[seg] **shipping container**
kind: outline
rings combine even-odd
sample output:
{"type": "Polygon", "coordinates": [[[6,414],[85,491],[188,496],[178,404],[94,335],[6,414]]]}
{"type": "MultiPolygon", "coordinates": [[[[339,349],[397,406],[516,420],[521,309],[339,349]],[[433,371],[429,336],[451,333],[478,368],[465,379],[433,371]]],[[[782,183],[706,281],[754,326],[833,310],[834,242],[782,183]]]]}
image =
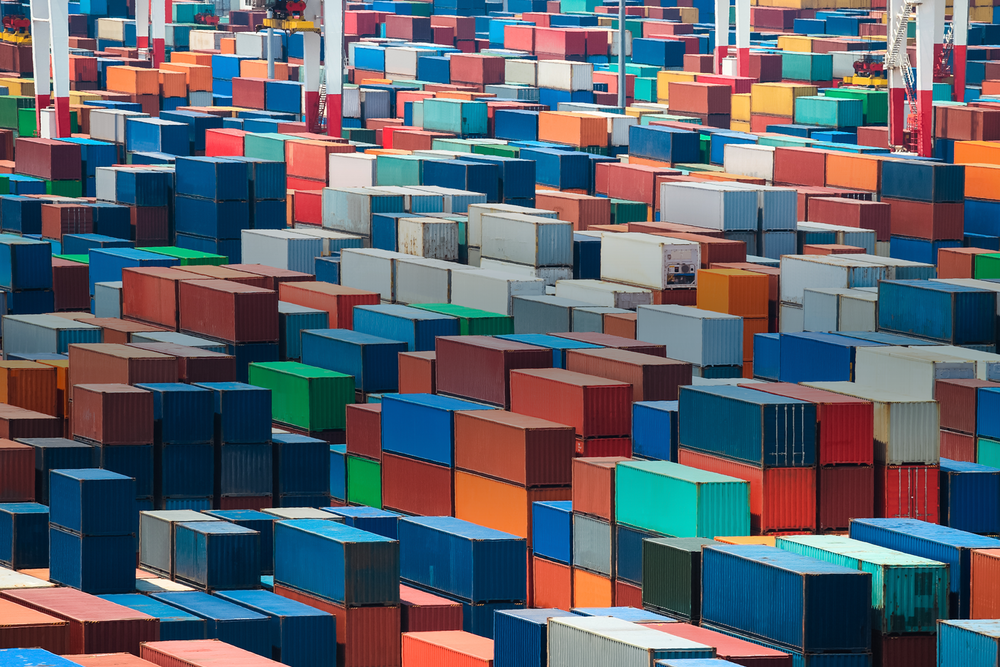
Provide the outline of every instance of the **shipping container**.
{"type": "Polygon", "coordinates": [[[402,632],[420,632],[450,630],[461,630],[463,626],[462,612],[463,608],[461,604],[402,584],[400,590],[401,628],[402,632]]]}
{"type": "Polygon", "coordinates": [[[435,340],[437,367],[436,377],[438,390],[443,393],[506,407],[510,405],[510,392],[509,379],[511,369],[549,368],[553,365],[550,353],[543,348],[491,337],[466,335],[457,337],[441,336],[435,340]]]}
{"type": "Polygon", "coordinates": [[[150,596],[154,599],[206,620],[207,639],[218,639],[231,645],[266,657],[272,652],[269,632],[270,619],[266,616],[200,591],[157,593],[150,596]]]}
{"type": "MultiPolygon", "coordinates": [[[[718,658],[743,667],[790,667],[794,664],[792,655],[726,634],[685,623],[656,623],[646,625],[651,628],[706,645],[715,648],[718,658]]],[[[826,656],[830,660],[836,660],[836,656],[826,656]]]]}
{"type": "Polygon", "coordinates": [[[160,640],[165,641],[190,640],[201,640],[206,638],[206,620],[159,601],[147,595],[135,594],[100,595],[103,600],[155,617],[159,620],[160,640]]]}
{"type": "Polygon", "coordinates": [[[641,627],[627,621],[608,617],[550,618],[548,643],[549,667],[567,667],[593,661],[630,667],[649,667],[657,660],[667,658],[715,658],[715,650],[702,644],[641,627]]]}

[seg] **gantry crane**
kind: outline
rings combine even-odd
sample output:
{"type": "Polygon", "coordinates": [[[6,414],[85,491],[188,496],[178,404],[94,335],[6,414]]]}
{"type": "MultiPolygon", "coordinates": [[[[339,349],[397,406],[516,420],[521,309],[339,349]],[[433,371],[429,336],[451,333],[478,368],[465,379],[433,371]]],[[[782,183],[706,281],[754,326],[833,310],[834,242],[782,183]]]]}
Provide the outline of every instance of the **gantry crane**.
{"type": "MultiPolygon", "coordinates": [[[[736,74],[741,77],[750,77],[750,0],[735,0],[736,42],[736,74]]],[[[729,38],[730,34],[729,22],[730,12],[730,5],[729,0],[715,0],[715,50],[714,71],[718,74],[723,73],[723,61],[730,56],[729,38]]]]}

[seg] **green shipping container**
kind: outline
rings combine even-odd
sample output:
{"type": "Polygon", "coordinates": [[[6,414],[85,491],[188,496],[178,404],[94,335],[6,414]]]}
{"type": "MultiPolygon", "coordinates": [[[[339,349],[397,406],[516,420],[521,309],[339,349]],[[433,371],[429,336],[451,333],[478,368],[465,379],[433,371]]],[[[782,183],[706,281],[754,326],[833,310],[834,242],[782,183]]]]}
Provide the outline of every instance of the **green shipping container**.
{"type": "Polygon", "coordinates": [[[35,109],[35,101],[33,97],[23,96],[0,96],[0,127],[7,129],[18,130],[19,126],[19,109],[24,108],[35,109]]]}
{"type": "Polygon", "coordinates": [[[835,128],[855,128],[864,124],[863,107],[861,100],[819,96],[800,96],[795,99],[794,114],[795,123],[835,128]]]}
{"type": "Polygon", "coordinates": [[[938,619],[948,619],[949,570],[946,564],[859,541],[844,536],[828,535],[777,537],[776,546],[780,549],[872,574],[872,632],[884,634],[919,633],[935,633],[938,619]]]}
{"type": "Polygon", "coordinates": [[[792,148],[807,147],[812,145],[816,142],[808,138],[789,136],[760,136],[758,143],[761,146],[784,147],[794,147],[792,148]]]}
{"type": "Polygon", "coordinates": [[[657,98],[657,82],[656,78],[638,77],[634,81],[634,98],[641,101],[656,102],[657,98]]]}
{"type": "Polygon", "coordinates": [[[832,55],[826,54],[795,52],[784,51],[782,55],[782,78],[787,80],[811,82],[826,82],[832,80],[832,55]]]}
{"type": "Polygon", "coordinates": [[[473,145],[467,141],[459,139],[449,139],[432,139],[432,150],[448,151],[460,153],[473,153],[473,145]]]}
{"type": "Polygon", "coordinates": [[[642,598],[644,607],[651,607],[696,622],[700,618],[701,562],[702,546],[716,542],[703,538],[647,538],[642,541],[642,598]]]}
{"type": "Polygon", "coordinates": [[[19,108],[17,111],[17,122],[16,129],[20,137],[32,137],[37,135],[37,120],[34,107],[29,108],[19,108]]]}
{"type": "Polygon", "coordinates": [[[977,439],[977,462],[982,465],[1000,468],[1000,442],[987,438],[981,437],[977,439]]]}
{"type": "Polygon", "coordinates": [[[8,175],[0,175],[0,195],[10,194],[10,183],[8,175]]]}
{"type": "Polygon", "coordinates": [[[519,158],[519,148],[507,145],[495,144],[477,144],[473,149],[473,153],[477,154],[486,155],[515,158],[519,158]]]}
{"type": "Polygon", "coordinates": [[[460,335],[508,335],[514,333],[513,317],[487,311],[451,304],[412,304],[412,307],[458,318],[460,335]]]}
{"type": "Polygon", "coordinates": [[[142,250],[175,258],[179,260],[179,264],[183,266],[208,265],[213,265],[217,266],[228,264],[228,258],[225,256],[192,250],[171,246],[163,247],[146,247],[142,250]]]}
{"type": "Polygon", "coordinates": [[[995,279],[1000,278],[1000,253],[984,253],[975,255],[974,272],[975,279],[995,279]]]}
{"type": "Polygon", "coordinates": [[[367,506],[382,509],[381,475],[381,466],[379,462],[354,456],[347,456],[347,499],[349,503],[367,506]]]}
{"type": "Polygon", "coordinates": [[[45,180],[46,194],[60,196],[78,198],[83,196],[83,185],[81,181],[75,180],[63,180],[51,181],[45,180]]]}
{"type": "Polygon", "coordinates": [[[630,222],[645,222],[648,218],[648,208],[645,203],[616,199],[612,199],[611,204],[611,224],[626,224],[630,222]]]}
{"type": "Polygon", "coordinates": [[[678,537],[746,536],[750,534],[749,485],[746,481],[665,461],[638,461],[619,463],[616,467],[616,521],[640,529],[678,537]]]}
{"type": "Polygon", "coordinates": [[[249,384],[272,389],[272,417],[274,421],[285,423],[311,431],[319,431],[345,429],[346,424],[346,405],[354,403],[355,395],[355,381],[353,376],[318,368],[295,362],[250,363],[249,372],[249,384]]]}
{"type": "Polygon", "coordinates": [[[384,186],[409,186],[422,185],[422,172],[423,158],[407,155],[380,155],[376,157],[377,177],[377,185],[384,186]]]}
{"type": "Polygon", "coordinates": [[[487,134],[487,105],[483,102],[474,102],[446,99],[431,98],[423,101],[422,106],[422,126],[424,130],[446,132],[462,136],[487,134]]]}
{"type": "Polygon", "coordinates": [[[80,255],[76,254],[70,255],[65,255],[55,254],[51,256],[55,258],[84,264],[89,265],[89,255],[80,255]]]}
{"type": "Polygon", "coordinates": [[[861,101],[865,125],[882,125],[887,123],[888,113],[888,93],[884,90],[849,88],[833,88],[824,90],[824,96],[847,99],[857,99],[861,101]]]}
{"type": "Polygon", "coordinates": [[[284,162],[285,158],[285,153],[284,142],[287,137],[283,135],[271,133],[246,133],[244,140],[244,153],[245,157],[284,162]]]}
{"type": "Polygon", "coordinates": [[[654,121],[667,121],[683,123],[689,123],[693,125],[700,125],[701,123],[699,118],[680,115],[666,114],[645,114],[640,119],[640,125],[648,125],[654,121]]]}
{"type": "Polygon", "coordinates": [[[358,128],[342,128],[341,137],[350,141],[376,145],[376,133],[374,129],[358,128]]]}

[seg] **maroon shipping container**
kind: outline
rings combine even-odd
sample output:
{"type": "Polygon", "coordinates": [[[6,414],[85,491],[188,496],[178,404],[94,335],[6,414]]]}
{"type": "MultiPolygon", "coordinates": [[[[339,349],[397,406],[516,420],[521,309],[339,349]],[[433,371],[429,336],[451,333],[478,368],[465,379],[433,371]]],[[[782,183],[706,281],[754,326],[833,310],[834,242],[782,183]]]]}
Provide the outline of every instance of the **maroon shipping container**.
{"type": "MultiPolygon", "coordinates": [[[[151,247],[168,245],[170,241],[170,233],[169,228],[170,224],[169,213],[167,207],[147,207],[129,206],[133,231],[137,247],[151,247]]],[[[153,95],[154,100],[158,99],[153,95]]]]}
{"type": "Polygon", "coordinates": [[[654,355],[661,357],[666,357],[666,346],[605,334],[589,332],[566,332],[562,333],[552,333],[554,336],[601,346],[654,355]]]}
{"type": "Polygon", "coordinates": [[[200,280],[192,282],[181,282],[179,291],[180,301],[180,311],[179,326],[182,331],[204,335],[234,343],[261,342],[277,342],[279,338],[278,311],[278,294],[272,290],[248,286],[223,280],[200,280]]]}
{"type": "Polygon", "coordinates": [[[61,241],[64,234],[88,234],[93,233],[93,208],[85,205],[62,203],[55,203],[41,205],[41,229],[43,238],[61,241]]]}
{"type": "Polygon", "coordinates": [[[461,603],[450,600],[416,589],[401,585],[400,592],[401,628],[402,632],[423,632],[456,630],[461,631],[463,627],[463,609],[461,603]]]}
{"type": "Polygon", "coordinates": [[[936,203],[920,202],[900,199],[882,198],[882,201],[890,205],[890,227],[892,235],[919,238],[933,241],[940,240],[962,239],[964,226],[964,203],[936,203]]]}
{"type": "Polygon", "coordinates": [[[0,591],[0,597],[41,612],[69,622],[70,628],[68,649],[70,653],[105,653],[126,652],[139,655],[140,643],[159,640],[159,619],[71,588],[40,588],[40,589],[0,591]]]}
{"type": "Polygon", "coordinates": [[[183,281],[192,281],[204,279],[192,273],[165,267],[146,267],[142,268],[125,268],[122,272],[122,318],[162,325],[177,330],[178,324],[179,284],[183,281]]]}
{"type": "Polygon", "coordinates": [[[125,345],[115,344],[71,344],[69,348],[69,369],[70,401],[74,400],[74,384],[114,384],[169,383],[178,381],[178,367],[174,357],[125,345]]]}
{"type": "Polygon", "coordinates": [[[818,430],[818,449],[816,459],[818,465],[858,464],[871,465],[874,460],[874,409],[872,403],[858,398],[789,383],[747,383],[742,387],[816,404],[816,418],[818,430]]]}
{"type": "Polygon", "coordinates": [[[381,403],[372,404],[353,404],[347,405],[346,414],[346,442],[348,454],[381,461],[381,403]]]}
{"type": "Polygon", "coordinates": [[[826,186],[826,151],[808,148],[776,147],[774,153],[774,170],[773,179],[775,184],[814,186],[826,186]]]}
{"type": "Polygon", "coordinates": [[[488,336],[439,336],[435,343],[437,368],[436,378],[438,392],[509,408],[510,402],[510,370],[517,369],[551,368],[553,357],[550,349],[488,336]]]}
{"type": "Polygon", "coordinates": [[[177,270],[188,272],[205,278],[223,280],[265,289],[272,290],[273,280],[268,277],[236,270],[226,267],[210,265],[195,265],[193,266],[178,266],[177,270]]]}
{"type": "Polygon", "coordinates": [[[225,495],[220,497],[220,503],[219,508],[223,510],[260,510],[272,507],[272,495],[258,496],[231,496],[225,495]]]}
{"type": "Polygon", "coordinates": [[[875,511],[877,517],[888,518],[910,518],[935,523],[939,522],[939,467],[918,465],[890,466],[879,464],[875,465],[875,511]]]}
{"type": "Polygon", "coordinates": [[[548,486],[567,486],[571,484],[575,437],[574,428],[539,418],[497,410],[455,412],[455,467],[529,488],[548,486]]]}
{"type": "Polygon", "coordinates": [[[773,82],[780,82],[782,79],[782,61],[780,53],[750,53],[750,77],[757,79],[760,83],[773,82]]]}
{"type": "Polygon", "coordinates": [[[78,320],[102,329],[102,343],[125,344],[130,343],[132,333],[160,332],[165,331],[164,327],[144,323],[114,318],[77,318],[78,320]]]}
{"type": "MultiPolygon", "coordinates": [[[[677,234],[691,234],[708,238],[723,239],[724,232],[708,229],[704,229],[679,223],[673,223],[658,221],[646,221],[644,222],[633,222],[627,223],[627,231],[639,233],[661,234],[673,236],[677,234]]],[[[662,182],[666,182],[666,180],[657,179],[657,189],[662,182]]],[[[598,163],[599,165],[609,163],[598,163]]],[[[680,180],[678,179],[667,179],[670,180],[680,180]]]]}
{"type": "Polygon", "coordinates": [[[337,654],[337,664],[341,667],[398,667],[401,661],[400,654],[400,606],[343,607],[301,592],[275,584],[273,592],[286,598],[294,600],[336,616],[337,654]]]}
{"type": "Polygon", "coordinates": [[[220,665],[238,665],[242,667],[277,667],[281,663],[223,642],[217,639],[153,642],[142,645],[140,653],[142,659],[160,667],[216,667],[220,665]]]}
{"type": "Polygon", "coordinates": [[[867,518],[875,516],[874,504],[875,468],[870,466],[830,466],[820,467],[818,471],[819,494],[818,499],[818,531],[847,531],[851,518],[867,518]]]}
{"type": "Polygon", "coordinates": [[[597,517],[611,522],[615,520],[614,508],[615,500],[615,469],[618,462],[631,460],[625,457],[597,457],[593,458],[575,458],[572,463],[572,503],[573,511],[597,517]]]}
{"type": "Polygon", "coordinates": [[[413,42],[433,42],[433,33],[431,27],[431,21],[429,17],[414,16],[393,14],[386,14],[385,22],[386,37],[403,39],[413,42]]]}
{"type": "Polygon", "coordinates": [[[81,145],[51,139],[20,137],[16,141],[15,153],[16,157],[15,172],[47,180],[79,180],[81,175],[81,145]]]}
{"type": "Polygon", "coordinates": [[[619,579],[615,581],[615,605],[621,607],[632,607],[638,609],[643,608],[641,587],[630,584],[619,579]]]}
{"type": "Polygon", "coordinates": [[[946,379],[936,381],[934,398],[940,403],[940,425],[942,429],[968,434],[976,434],[976,420],[978,393],[978,387],[1000,387],[1000,384],[984,380],[974,379],[946,379]]]}
{"type": "Polygon", "coordinates": [[[888,126],[871,126],[869,127],[859,127],[857,131],[858,145],[880,148],[886,150],[890,149],[889,142],[888,126]]]}
{"type": "Polygon", "coordinates": [[[626,383],[560,369],[531,369],[511,371],[511,411],[574,426],[578,437],[619,437],[631,435],[631,405],[632,387],[626,383]]]}
{"type": "Polygon", "coordinates": [[[454,492],[453,473],[450,467],[438,465],[388,453],[382,453],[382,502],[385,509],[397,510],[407,514],[426,516],[454,516],[454,492]]]}
{"type": "Polygon", "coordinates": [[[271,283],[267,288],[278,291],[280,284],[284,282],[306,282],[315,281],[315,276],[309,274],[278,268],[257,264],[229,264],[222,267],[262,276],[270,279],[271,283]]]}
{"type": "Polygon", "coordinates": [[[90,301],[88,285],[89,266],[85,264],[52,257],[54,305],[56,311],[88,310],[90,301]]]}
{"type": "Polygon", "coordinates": [[[875,634],[872,641],[873,659],[872,664],[881,667],[936,667],[937,663],[936,640],[936,635],[887,635],[875,634]]]}
{"type": "Polygon", "coordinates": [[[382,302],[378,293],[322,282],[281,282],[279,289],[280,301],[327,311],[331,328],[353,329],[353,308],[362,305],[377,305],[382,302]]]}
{"type": "Polygon", "coordinates": [[[566,350],[566,370],[627,382],[632,385],[632,401],[673,401],[678,399],[679,386],[690,385],[692,381],[692,368],[690,363],[614,348],[566,350]]]}
{"type": "Polygon", "coordinates": [[[815,467],[765,468],[681,448],[678,454],[678,462],[691,467],[744,480],[749,483],[750,491],[749,501],[751,525],[751,533],[756,535],[776,532],[795,531],[815,531],[817,519],[817,472],[815,467]]]}
{"type": "Polygon", "coordinates": [[[65,436],[64,419],[5,404],[0,404],[0,438],[13,440],[25,438],[57,438],[65,436]]]}
{"type": "Polygon", "coordinates": [[[941,458],[946,458],[951,460],[977,463],[977,449],[976,438],[974,435],[941,429],[940,436],[941,458]]]}
{"type": "Polygon", "coordinates": [[[152,444],[154,419],[153,394],[145,390],[122,384],[81,384],[75,386],[72,427],[73,436],[106,445],[133,444],[152,444]]]}
{"type": "Polygon", "coordinates": [[[6,503],[27,502],[35,502],[35,462],[35,451],[31,446],[5,439],[0,439],[0,502],[6,503]]]}
{"type": "Polygon", "coordinates": [[[719,114],[730,115],[732,89],[730,85],[709,83],[671,81],[668,85],[671,111],[700,115],[719,114]]]}
{"type": "Polygon", "coordinates": [[[874,230],[878,241],[888,241],[891,235],[891,208],[889,203],[865,201],[840,197],[814,197],[809,199],[808,208],[808,221],[874,230]]]}
{"type": "Polygon", "coordinates": [[[398,353],[399,373],[399,393],[436,393],[436,352],[430,351],[423,351],[419,352],[398,353]]]}
{"type": "Polygon", "coordinates": [[[0,649],[31,647],[42,648],[58,655],[66,654],[69,644],[69,622],[34,610],[30,610],[9,600],[0,600],[0,649]]]}
{"type": "Polygon", "coordinates": [[[575,456],[580,457],[622,457],[629,458],[632,454],[632,441],[630,437],[605,438],[584,438],[576,437],[575,442],[575,456]]]}
{"type": "Polygon", "coordinates": [[[475,84],[482,85],[503,84],[505,80],[505,59],[498,56],[488,56],[476,54],[454,54],[450,59],[450,78],[452,82],[475,84]]]}
{"type": "Polygon", "coordinates": [[[177,360],[178,376],[178,381],[186,383],[217,382],[235,382],[237,377],[235,357],[204,349],[168,343],[134,343],[129,346],[139,349],[173,356],[177,360]]]}
{"type": "Polygon", "coordinates": [[[261,110],[266,109],[266,79],[235,77],[232,80],[232,97],[234,105],[242,107],[261,110]]]}

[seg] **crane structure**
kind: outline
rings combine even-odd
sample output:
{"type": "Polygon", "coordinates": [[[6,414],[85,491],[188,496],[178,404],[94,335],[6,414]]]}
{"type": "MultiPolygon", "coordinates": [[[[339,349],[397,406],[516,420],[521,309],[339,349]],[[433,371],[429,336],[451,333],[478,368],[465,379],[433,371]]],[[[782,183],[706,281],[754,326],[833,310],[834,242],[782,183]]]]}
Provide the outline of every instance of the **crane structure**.
{"type": "Polygon", "coordinates": [[[59,138],[66,138],[71,136],[71,123],[69,93],[70,87],[68,32],[68,0],[30,0],[32,60],[34,73],[36,126],[41,134],[59,138]],[[54,101],[54,118],[50,124],[46,124],[49,104],[54,101]],[[51,82],[48,75],[51,70],[51,82]]]}
{"type": "Polygon", "coordinates": [[[136,28],[137,46],[140,52],[140,58],[148,58],[150,43],[150,27],[152,24],[152,66],[157,69],[165,60],[165,27],[168,16],[172,17],[172,0],[136,0],[136,28]]]}
{"type": "MultiPolygon", "coordinates": [[[[736,75],[742,77],[750,77],[750,0],[735,0],[735,19],[736,75]]],[[[723,74],[723,61],[730,56],[730,47],[729,43],[730,31],[729,19],[730,15],[730,5],[729,0],[715,0],[715,51],[714,70],[716,74],[723,74]]]]}

